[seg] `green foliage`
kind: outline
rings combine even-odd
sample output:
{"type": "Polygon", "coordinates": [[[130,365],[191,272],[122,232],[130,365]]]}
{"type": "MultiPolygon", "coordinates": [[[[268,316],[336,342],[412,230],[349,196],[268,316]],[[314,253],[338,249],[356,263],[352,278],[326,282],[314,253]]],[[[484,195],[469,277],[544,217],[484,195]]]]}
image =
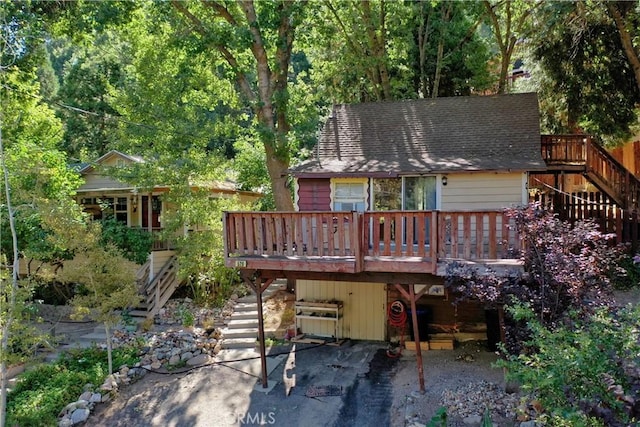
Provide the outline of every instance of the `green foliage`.
{"type": "Polygon", "coordinates": [[[190,327],[194,326],[195,320],[194,314],[189,309],[189,308],[184,305],[182,305],[178,308],[177,313],[181,320],[182,325],[185,327],[190,327]]]}
{"type": "MultiPolygon", "coordinates": [[[[588,221],[578,222],[572,225],[534,204],[526,207],[508,209],[506,214],[513,219],[519,235],[525,243],[521,258],[523,262],[524,274],[506,276],[492,271],[488,274],[478,275],[476,271],[465,266],[453,265],[448,268],[446,284],[463,299],[471,299],[493,307],[519,302],[528,304],[544,326],[552,328],[561,324],[570,312],[579,312],[586,316],[599,307],[607,306],[611,301],[611,277],[622,254],[621,247],[613,247],[609,244],[613,236],[601,233],[595,223],[588,221]]],[[[509,352],[520,353],[520,346],[527,336],[528,330],[524,323],[508,319],[505,327],[507,338],[506,346],[509,352]]]]}
{"type": "Polygon", "coordinates": [[[630,255],[623,256],[619,263],[619,270],[613,275],[612,280],[613,285],[616,289],[627,290],[640,287],[640,261],[636,262],[630,255]]]}
{"type": "MultiPolygon", "coordinates": [[[[640,90],[622,46],[616,25],[608,16],[606,2],[546,2],[540,9],[539,22],[546,22],[528,40],[533,53],[531,61],[540,66],[532,77],[539,82],[537,90],[541,92],[541,109],[544,125],[550,131],[558,133],[581,131],[601,136],[607,144],[613,145],[631,137],[630,125],[637,124],[637,104],[640,99],[640,90]],[[609,108],[601,108],[605,104],[609,108]]],[[[639,12],[632,10],[628,17],[631,26],[638,27],[632,23],[639,12]]]]}
{"type": "Polygon", "coordinates": [[[126,227],[128,226],[112,217],[101,221],[102,230],[101,243],[106,246],[111,244],[118,248],[126,259],[140,265],[145,263],[151,251],[153,240],[152,234],[144,230],[126,227]]]}
{"type": "Polygon", "coordinates": [[[601,309],[588,318],[570,317],[563,326],[552,330],[542,325],[529,307],[516,305],[511,311],[515,318],[526,322],[533,334],[527,344],[527,350],[518,355],[513,355],[500,364],[507,368],[508,377],[519,382],[523,390],[541,401],[549,425],[635,425],[640,419],[636,401],[640,384],[638,370],[640,359],[640,308],[601,309]],[[562,420],[573,420],[573,424],[562,424],[562,420]]]}
{"type": "MultiPolygon", "coordinates": [[[[25,362],[32,359],[38,346],[45,342],[48,338],[46,334],[38,330],[35,324],[40,320],[35,315],[33,304],[28,302],[32,296],[33,288],[30,282],[25,280],[19,281],[16,290],[15,305],[11,306],[9,299],[11,283],[7,270],[3,269],[0,272],[0,319],[3,319],[1,323],[11,315],[12,319],[11,328],[8,332],[8,346],[7,351],[0,354],[2,361],[8,365],[25,362]]],[[[4,328],[0,333],[0,338],[2,338],[4,328]]]]}
{"type": "MultiPolygon", "coordinates": [[[[7,425],[33,426],[56,425],[58,413],[69,403],[76,400],[83,391],[86,384],[101,384],[107,375],[107,357],[106,352],[95,347],[82,350],[75,350],[64,355],[57,362],[50,364],[43,364],[20,375],[19,380],[16,385],[8,396],[7,419],[7,425]]],[[[137,348],[127,347],[114,350],[114,360],[117,366],[125,365],[131,366],[138,361],[137,348]]]]}
{"type": "Polygon", "coordinates": [[[427,422],[426,427],[447,427],[447,411],[446,407],[440,407],[435,413],[429,421],[427,422]]]}

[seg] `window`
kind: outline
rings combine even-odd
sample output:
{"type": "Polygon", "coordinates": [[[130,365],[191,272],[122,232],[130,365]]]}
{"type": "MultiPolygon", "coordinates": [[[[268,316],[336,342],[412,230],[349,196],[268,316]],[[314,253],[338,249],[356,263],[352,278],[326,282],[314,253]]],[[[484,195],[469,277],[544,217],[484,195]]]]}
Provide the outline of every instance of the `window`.
{"type": "Polygon", "coordinates": [[[407,177],[392,179],[373,179],[373,193],[375,209],[379,211],[394,210],[431,210],[436,209],[436,180],[435,176],[426,176],[422,177],[407,177]]]}
{"type": "Polygon", "coordinates": [[[334,185],[333,210],[338,211],[355,211],[364,212],[366,205],[366,201],[365,182],[336,182],[334,185]]]}

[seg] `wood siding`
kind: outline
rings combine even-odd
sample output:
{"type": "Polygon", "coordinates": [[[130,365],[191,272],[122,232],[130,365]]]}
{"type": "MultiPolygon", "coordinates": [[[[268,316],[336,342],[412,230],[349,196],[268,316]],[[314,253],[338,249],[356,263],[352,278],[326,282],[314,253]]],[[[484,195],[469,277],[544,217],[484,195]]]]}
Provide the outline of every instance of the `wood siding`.
{"type": "MultiPolygon", "coordinates": [[[[296,287],[296,299],[301,300],[337,300],[342,301],[344,305],[341,326],[341,337],[346,338],[366,340],[384,341],[386,329],[386,289],[383,283],[360,283],[306,280],[297,280],[296,287]]],[[[303,333],[325,336],[333,336],[334,326],[333,321],[321,320],[300,319],[300,326],[303,333]]]]}
{"type": "Polygon", "coordinates": [[[452,174],[447,175],[447,185],[442,187],[441,204],[440,209],[444,211],[500,209],[514,205],[522,205],[524,188],[523,173],[484,173],[452,174]]]}
{"type": "Polygon", "coordinates": [[[174,255],[175,255],[175,251],[171,250],[167,250],[163,251],[155,251],[151,252],[150,256],[151,264],[151,270],[150,274],[152,280],[156,276],[158,272],[162,269],[169,259],[174,255]]]}
{"type": "Polygon", "coordinates": [[[331,192],[329,179],[297,179],[298,189],[298,193],[297,198],[299,211],[326,211],[331,210],[330,195],[331,192]]]}
{"type": "Polygon", "coordinates": [[[85,192],[94,190],[109,189],[124,189],[133,187],[129,184],[117,181],[111,177],[92,172],[84,176],[85,183],[79,187],[78,192],[85,192]]]}

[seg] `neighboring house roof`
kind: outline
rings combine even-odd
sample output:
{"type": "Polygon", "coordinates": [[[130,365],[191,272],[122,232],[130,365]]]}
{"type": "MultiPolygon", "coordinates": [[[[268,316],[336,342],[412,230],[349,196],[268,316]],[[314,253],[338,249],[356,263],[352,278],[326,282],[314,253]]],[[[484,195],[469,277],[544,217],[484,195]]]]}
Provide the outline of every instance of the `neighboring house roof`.
{"type": "Polygon", "coordinates": [[[315,157],[291,169],[296,176],[379,175],[393,175],[430,172],[530,170],[545,169],[545,164],[541,156],[538,100],[535,93],[492,96],[456,97],[342,105],[335,106],[332,115],[325,124],[316,147],[315,157]]]}
{"type": "MultiPolygon", "coordinates": [[[[144,163],[145,161],[142,157],[134,155],[125,154],[116,150],[112,150],[94,161],[90,163],[84,163],[75,165],[76,170],[85,178],[85,183],[77,190],[79,193],[101,191],[117,191],[135,188],[127,183],[118,181],[114,178],[107,175],[102,176],[99,166],[114,165],[118,158],[123,160],[124,164],[139,163],[144,163]],[[100,178],[88,182],[87,180],[98,175],[100,178]]],[[[240,194],[258,197],[262,193],[251,191],[237,190],[238,186],[235,182],[229,179],[204,182],[192,183],[194,187],[208,188],[218,193],[231,194],[240,194]]],[[[166,185],[160,184],[153,187],[157,190],[165,190],[169,188],[166,185]]]]}
{"type": "Polygon", "coordinates": [[[120,157],[128,163],[142,163],[145,161],[139,156],[128,155],[116,150],[112,150],[110,151],[94,161],[90,163],[85,163],[79,168],[78,172],[82,174],[88,173],[92,170],[98,165],[105,163],[110,159],[114,157],[120,157]]]}

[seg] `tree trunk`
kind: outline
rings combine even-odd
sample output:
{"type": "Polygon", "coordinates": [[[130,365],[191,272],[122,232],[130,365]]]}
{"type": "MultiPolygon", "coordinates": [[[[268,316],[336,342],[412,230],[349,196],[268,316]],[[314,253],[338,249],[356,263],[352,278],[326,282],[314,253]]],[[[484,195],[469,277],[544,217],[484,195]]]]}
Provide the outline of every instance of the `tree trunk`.
{"type": "Polygon", "coordinates": [[[424,8],[425,2],[420,2],[420,23],[418,31],[419,66],[420,74],[418,87],[421,92],[420,98],[428,97],[429,87],[427,80],[427,76],[425,68],[426,64],[426,48],[429,38],[431,12],[426,17],[426,25],[425,22],[424,8]]]}
{"type": "MultiPolygon", "coordinates": [[[[12,240],[13,258],[13,268],[7,301],[6,317],[2,322],[2,339],[0,345],[0,377],[2,378],[0,386],[0,427],[4,427],[6,420],[7,382],[7,368],[5,359],[8,349],[10,330],[14,320],[14,311],[16,304],[16,297],[19,275],[19,258],[17,233],[15,223],[14,212],[11,201],[11,193],[9,185],[9,174],[6,166],[4,148],[2,137],[2,130],[0,125],[0,159],[4,180],[6,204],[12,240]]],[[[6,292],[4,281],[0,277],[0,292],[6,292]]]]}
{"type": "Polygon", "coordinates": [[[112,343],[109,325],[105,321],[104,328],[105,326],[106,342],[107,347],[108,365],[108,370],[110,376],[113,372],[113,368],[112,347],[112,343]]]}
{"type": "Polygon", "coordinates": [[[451,3],[449,2],[445,8],[444,4],[441,5],[442,9],[442,18],[441,22],[440,35],[438,43],[436,63],[436,67],[435,71],[432,95],[431,97],[434,99],[438,97],[439,88],[439,84],[441,77],[441,71],[443,67],[444,40],[445,38],[446,27],[444,24],[448,22],[451,10],[451,3]]]}
{"type": "Polygon", "coordinates": [[[615,22],[625,54],[633,71],[638,88],[640,91],[640,58],[638,57],[638,53],[634,48],[631,35],[625,25],[624,19],[614,2],[607,2],[607,7],[615,22]]]}

